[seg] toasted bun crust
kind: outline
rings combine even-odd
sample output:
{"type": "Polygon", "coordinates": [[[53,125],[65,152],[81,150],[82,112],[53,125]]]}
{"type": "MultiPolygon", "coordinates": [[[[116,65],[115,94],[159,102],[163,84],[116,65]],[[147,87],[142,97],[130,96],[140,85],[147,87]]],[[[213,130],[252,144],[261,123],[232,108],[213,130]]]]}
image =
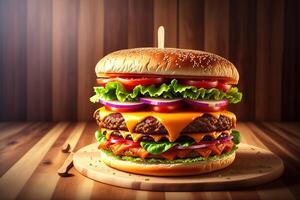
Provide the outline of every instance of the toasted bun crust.
{"type": "Polygon", "coordinates": [[[101,161],[107,165],[111,167],[119,170],[137,174],[157,176],[177,176],[194,175],[206,173],[211,172],[222,169],[232,164],[235,158],[235,152],[229,156],[223,158],[223,159],[215,161],[202,161],[193,163],[173,164],[146,164],[128,161],[124,161],[116,158],[105,153],[101,151],[101,161]]]}
{"type": "Polygon", "coordinates": [[[107,55],[98,62],[95,70],[98,77],[116,76],[121,74],[125,76],[159,76],[175,78],[177,77],[184,78],[209,79],[214,78],[214,79],[223,80],[231,84],[237,84],[239,79],[239,75],[237,70],[233,64],[224,58],[214,54],[202,51],[171,48],[138,48],[134,49],[129,49],[113,52],[107,55]]]}

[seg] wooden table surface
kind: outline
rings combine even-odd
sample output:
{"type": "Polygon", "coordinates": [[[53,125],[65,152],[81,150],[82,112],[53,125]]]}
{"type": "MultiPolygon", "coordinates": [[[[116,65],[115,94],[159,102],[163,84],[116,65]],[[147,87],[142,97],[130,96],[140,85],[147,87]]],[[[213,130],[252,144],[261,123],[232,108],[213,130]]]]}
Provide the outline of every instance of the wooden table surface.
{"type": "Polygon", "coordinates": [[[64,198],[77,199],[156,199],[154,200],[165,199],[171,200],[180,199],[265,199],[300,199],[300,123],[286,123],[270,122],[266,123],[262,122],[252,123],[249,122],[239,123],[237,128],[241,133],[243,143],[246,143],[270,150],[282,158],[285,165],[285,171],[281,178],[268,184],[242,190],[225,191],[173,192],[160,192],[140,191],[120,188],[96,182],[82,176],[73,168],[70,172],[74,176],[63,178],[59,177],[56,172],[68,155],[61,152],[61,146],[65,143],[69,143],[74,151],[88,144],[95,142],[94,137],[94,132],[98,126],[93,122],[68,123],[68,122],[53,123],[23,122],[6,122],[0,124],[0,199],[60,199],[64,198]]]}

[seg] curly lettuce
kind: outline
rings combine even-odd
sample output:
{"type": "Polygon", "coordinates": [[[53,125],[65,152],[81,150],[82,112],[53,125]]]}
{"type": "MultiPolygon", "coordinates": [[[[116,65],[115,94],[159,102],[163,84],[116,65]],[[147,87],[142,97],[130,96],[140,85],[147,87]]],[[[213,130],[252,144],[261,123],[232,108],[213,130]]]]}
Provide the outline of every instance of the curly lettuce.
{"type": "Polygon", "coordinates": [[[239,144],[240,142],[240,135],[239,131],[235,130],[234,131],[233,129],[231,134],[233,137],[232,141],[236,144],[239,144]]]}
{"type": "Polygon", "coordinates": [[[139,85],[135,86],[132,92],[128,92],[121,83],[117,82],[108,82],[105,87],[94,87],[95,95],[90,98],[90,101],[94,103],[99,102],[100,98],[107,101],[117,100],[121,102],[130,101],[137,101],[141,97],[166,98],[166,99],[179,98],[185,98],[195,100],[218,100],[227,99],[231,103],[235,104],[241,101],[242,97],[242,93],[238,91],[238,87],[232,87],[229,91],[225,92],[216,88],[207,89],[203,88],[199,88],[192,86],[188,86],[179,84],[178,80],[174,79],[168,84],[164,83],[159,86],[158,87],[154,85],[146,86],[139,85]]]}
{"type": "Polygon", "coordinates": [[[106,141],[106,139],[105,135],[103,135],[101,131],[97,130],[95,133],[95,137],[98,142],[101,143],[105,141],[106,141]]]}

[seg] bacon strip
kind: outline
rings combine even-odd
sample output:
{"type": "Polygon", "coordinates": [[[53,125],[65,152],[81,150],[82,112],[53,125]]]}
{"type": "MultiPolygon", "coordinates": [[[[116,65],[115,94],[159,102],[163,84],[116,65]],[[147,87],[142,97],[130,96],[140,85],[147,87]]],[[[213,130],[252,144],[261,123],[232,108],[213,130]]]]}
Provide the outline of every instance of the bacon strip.
{"type": "Polygon", "coordinates": [[[191,150],[184,149],[180,150],[175,149],[171,149],[159,155],[154,155],[149,153],[141,147],[131,146],[133,145],[127,144],[111,144],[108,142],[103,142],[99,145],[98,149],[104,149],[112,151],[115,155],[127,155],[125,154],[128,150],[130,152],[130,156],[143,158],[143,159],[152,157],[159,158],[164,158],[168,160],[173,160],[176,158],[184,158],[201,156],[202,157],[207,158],[212,155],[220,155],[225,152],[226,153],[230,152],[235,144],[231,141],[226,143],[216,144],[206,148],[191,150]]]}

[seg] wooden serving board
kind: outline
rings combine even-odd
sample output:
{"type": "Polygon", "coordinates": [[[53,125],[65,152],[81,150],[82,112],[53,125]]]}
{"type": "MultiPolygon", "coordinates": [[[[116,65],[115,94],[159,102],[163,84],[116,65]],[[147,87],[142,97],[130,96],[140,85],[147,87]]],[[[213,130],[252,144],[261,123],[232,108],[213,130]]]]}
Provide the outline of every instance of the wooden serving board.
{"type": "Polygon", "coordinates": [[[100,153],[97,147],[99,144],[95,143],[84,147],[79,150],[74,154],[73,161],[75,168],[83,175],[100,182],[116,186],[127,188],[143,190],[164,191],[188,191],[211,190],[235,189],[257,185],[269,182],[277,178],[282,174],[284,167],[282,160],[277,156],[271,152],[251,145],[243,144],[239,144],[235,161],[232,165],[222,170],[206,174],[194,176],[176,177],[158,177],[133,174],[116,170],[107,166],[100,161],[100,153]]]}

